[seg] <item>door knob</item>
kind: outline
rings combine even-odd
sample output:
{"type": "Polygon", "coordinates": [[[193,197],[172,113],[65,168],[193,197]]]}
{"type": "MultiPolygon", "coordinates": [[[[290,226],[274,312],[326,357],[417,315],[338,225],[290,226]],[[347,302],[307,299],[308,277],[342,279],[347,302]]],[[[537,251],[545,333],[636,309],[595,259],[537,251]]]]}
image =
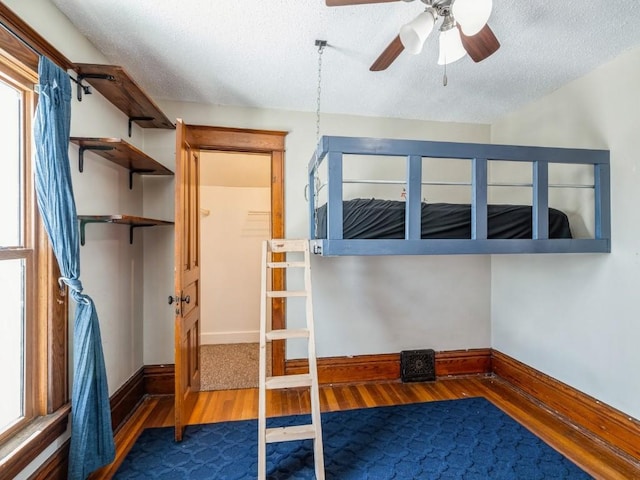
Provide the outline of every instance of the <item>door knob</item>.
{"type": "Polygon", "coordinates": [[[173,296],[169,295],[171,296],[168,296],[168,304],[170,305],[174,303],[178,303],[179,301],[184,302],[188,304],[190,303],[190,296],[188,295],[184,296],[186,297],[173,296]]]}

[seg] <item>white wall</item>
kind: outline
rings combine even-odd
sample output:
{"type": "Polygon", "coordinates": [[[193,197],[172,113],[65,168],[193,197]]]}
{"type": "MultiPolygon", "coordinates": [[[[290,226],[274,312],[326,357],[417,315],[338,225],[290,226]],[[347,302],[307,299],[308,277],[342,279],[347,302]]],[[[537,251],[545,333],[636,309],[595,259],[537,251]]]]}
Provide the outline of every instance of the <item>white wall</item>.
{"type": "Polygon", "coordinates": [[[640,305],[637,301],[637,289],[640,284],[640,226],[636,207],[640,204],[639,137],[640,113],[640,49],[635,49],[543,98],[504,118],[492,125],[492,142],[505,143],[611,149],[612,254],[492,256],[492,347],[505,353],[635,417],[640,418],[638,367],[640,363],[640,350],[637,343],[640,336],[640,305]]]}
{"type": "MultiPolygon", "coordinates": [[[[200,191],[201,207],[210,213],[201,217],[201,286],[202,290],[201,307],[201,344],[243,343],[259,342],[261,258],[261,246],[264,239],[270,238],[270,188],[259,187],[202,186],[200,191]]],[[[270,161],[267,156],[264,161],[270,161]]]]}
{"type": "MultiPolygon", "coordinates": [[[[426,256],[312,258],[317,349],[319,356],[352,355],[397,352],[404,349],[431,348],[442,350],[490,347],[490,259],[486,256],[426,256]]],[[[307,179],[307,165],[316,145],[314,113],[309,113],[237,108],[159,101],[170,119],[178,117],[192,124],[287,131],[285,162],[285,187],[286,237],[291,238],[308,238],[307,204],[303,192],[307,179]]],[[[321,134],[453,141],[488,142],[490,134],[488,125],[453,124],[325,114],[321,119],[321,134]]],[[[145,284],[145,364],[173,362],[173,330],[171,312],[152,299],[160,279],[168,279],[172,274],[171,248],[168,244],[158,245],[158,237],[147,232],[145,240],[145,278],[153,279],[145,284]],[[157,252],[152,261],[148,251],[157,252]],[[153,327],[152,338],[146,334],[153,327]]],[[[145,149],[157,158],[168,160],[175,150],[173,134],[166,132],[147,130],[145,134],[145,149]]],[[[145,180],[144,215],[167,213],[173,206],[162,199],[166,192],[145,180]]],[[[300,308],[289,309],[289,323],[294,325],[300,308]]],[[[302,356],[302,352],[295,349],[287,353],[290,358],[302,356]]]]}

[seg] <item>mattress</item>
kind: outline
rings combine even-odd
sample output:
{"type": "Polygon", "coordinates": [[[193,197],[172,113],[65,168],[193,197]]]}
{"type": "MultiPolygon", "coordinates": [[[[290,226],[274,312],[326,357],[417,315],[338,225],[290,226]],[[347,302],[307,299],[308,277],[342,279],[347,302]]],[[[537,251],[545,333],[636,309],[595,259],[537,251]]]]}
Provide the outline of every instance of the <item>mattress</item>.
{"type": "MultiPolygon", "coordinates": [[[[359,198],[343,202],[343,239],[405,239],[405,215],[406,203],[401,201],[359,198]]],[[[429,203],[421,203],[421,239],[471,239],[471,206],[467,204],[429,203]]],[[[532,239],[532,207],[519,205],[487,205],[488,215],[488,239],[532,239]]],[[[549,208],[549,238],[572,238],[568,217],[560,210],[549,208]]],[[[326,204],[318,208],[317,238],[326,238],[327,211],[326,204]]]]}

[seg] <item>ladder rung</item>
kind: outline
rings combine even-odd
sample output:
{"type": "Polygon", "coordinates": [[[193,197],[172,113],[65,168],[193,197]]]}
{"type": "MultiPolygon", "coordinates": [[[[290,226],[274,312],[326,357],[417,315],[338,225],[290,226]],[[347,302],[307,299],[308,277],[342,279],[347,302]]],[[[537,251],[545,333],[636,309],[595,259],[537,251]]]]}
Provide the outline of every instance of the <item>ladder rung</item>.
{"type": "Polygon", "coordinates": [[[289,329],[273,330],[266,333],[267,340],[279,340],[297,338],[308,338],[310,334],[308,329],[289,329]]]}
{"type": "Polygon", "coordinates": [[[295,261],[291,262],[268,262],[267,265],[270,268],[283,268],[298,267],[303,268],[306,266],[305,262],[299,261],[295,261]]]}
{"type": "Polygon", "coordinates": [[[302,297],[307,296],[308,292],[304,291],[283,290],[281,291],[266,291],[267,297],[273,298],[294,297],[302,297]]]}
{"type": "Polygon", "coordinates": [[[310,439],[316,439],[316,430],[312,424],[300,425],[284,427],[266,428],[266,442],[268,443],[290,441],[310,439]]]}
{"type": "Polygon", "coordinates": [[[308,240],[277,240],[270,240],[270,245],[271,251],[276,253],[287,252],[305,252],[308,248],[308,240]]]}
{"type": "Polygon", "coordinates": [[[287,375],[281,376],[267,377],[265,384],[266,389],[278,389],[302,387],[307,387],[311,386],[312,380],[311,374],[305,374],[287,375]]]}

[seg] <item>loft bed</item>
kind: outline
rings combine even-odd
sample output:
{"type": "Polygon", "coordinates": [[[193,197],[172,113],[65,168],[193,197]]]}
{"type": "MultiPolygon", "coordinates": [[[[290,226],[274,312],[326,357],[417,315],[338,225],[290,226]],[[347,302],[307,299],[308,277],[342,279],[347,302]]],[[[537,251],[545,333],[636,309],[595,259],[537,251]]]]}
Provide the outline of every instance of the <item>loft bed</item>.
{"type": "Polygon", "coordinates": [[[607,253],[611,252],[610,217],[610,172],[608,151],[596,150],[423,141],[409,140],[323,136],[308,166],[309,207],[311,248],[314,253],[324,256],[373,255],[489,254],[562,253],[607,253]],[[549,207],[549,187],[570,185],[549,185],[549,168],[551,164],[586,165],[593,168],[593,185],[578,185],[593,189],[594,238],[572,238],[567,216],[563,212],[549,207]],[[471,201],[469,205],[449,204],[433,204],[422,201],[422,178],[422,158],[471,160],[471,182],[457,184],[471,186],[471,201]],[[530,163],[532,170],[531,183],[511,185],[532,187],[532,205],[488,205],[488,188],[493,185],[488,180],[488,163],[493,160],[530,163]],[[406,164],[406,179],[398,181],[354,181],[343,178],[343,155],[404,157],[406,164]],[[401,184],[406,190],[406,201],[363,199],[342,200],[344,183],[376,183],[401,184]],[[327,187],[325,205],[318,205],[318,190],[327,187]],[[326,161],[326,183],[319,182],[319,168],[326,161]]]}

